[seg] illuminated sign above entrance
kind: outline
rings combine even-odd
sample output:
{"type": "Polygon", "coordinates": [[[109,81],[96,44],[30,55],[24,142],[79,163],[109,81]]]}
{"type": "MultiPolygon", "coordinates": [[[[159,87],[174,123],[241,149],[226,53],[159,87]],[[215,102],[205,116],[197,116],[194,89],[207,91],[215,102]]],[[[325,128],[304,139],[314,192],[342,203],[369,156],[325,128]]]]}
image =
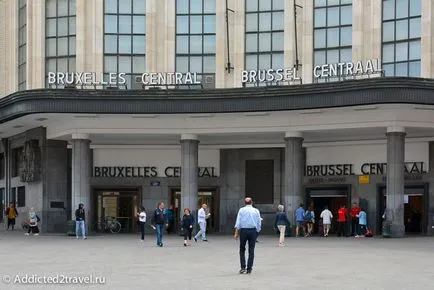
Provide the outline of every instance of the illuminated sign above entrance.
{"type": "MultiPolygon", "coordinates": [[[[342,176],[355,175],[354,170],[354,164],[330,164],[328,165],[310,165],[306,166],[305,171],[305,176],[342,176]]],[[[364,163],[360,166],[360,170],[363,175],[382,175],[386,174],[387,163],[364,163]]],[[[423,162],[405,162],[404,171],[405,174],[422,174],[426,173],[423,162]]]]}
{"type": "MultiPolygon", "coordinates": [[[[92,177],[119,178],[143,178],[158,177],[158,168],[155,166],[147,166],[143,167],[133,166],[101,166],[93,168],[92,177]]],[[[214,177],[218,177],[216,173],[217,171],[215,167],[198,167],[198,178],[207,177],[209,178],[214,177]]],[[[170,177],[177,178],[181,177],[181,167],[174,166],[170,166],[165,168],[163,177],[170,177]]]]}

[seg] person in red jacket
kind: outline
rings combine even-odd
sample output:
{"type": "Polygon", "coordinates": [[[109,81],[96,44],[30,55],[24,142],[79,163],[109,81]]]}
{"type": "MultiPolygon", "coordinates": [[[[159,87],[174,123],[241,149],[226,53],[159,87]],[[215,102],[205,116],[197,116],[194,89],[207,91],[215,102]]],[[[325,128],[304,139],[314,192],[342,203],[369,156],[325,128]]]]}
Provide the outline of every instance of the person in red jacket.
{"type": "Polygon", "coordinates": [[[346,226],[348,215],[348,210],[347,210],[345,205],[342,205],[338,211],[338,231],[337,233],[338,237],[342,236],[346,237],[346,226]]]}
{"type": "Polygon", "coordinates": [[[361,211],[360,207],[356,204],[358,203],[353,203],[353,205],[350,212],[351,218],[351,236],[354,236],[358,234],[358,217],[357,217],[361,211]]]}

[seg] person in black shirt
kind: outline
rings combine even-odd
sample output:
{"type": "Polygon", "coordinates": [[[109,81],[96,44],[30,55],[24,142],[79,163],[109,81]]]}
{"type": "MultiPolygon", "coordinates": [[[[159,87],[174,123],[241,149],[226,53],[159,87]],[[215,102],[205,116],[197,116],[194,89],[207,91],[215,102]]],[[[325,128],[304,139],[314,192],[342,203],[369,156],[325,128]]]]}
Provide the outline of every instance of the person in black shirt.
{"type": "Polygon", "coordinates": [[[184,236],[184,246],[188,246],[187,237],[190,242],[192,238],[192,232],[195,220],[193,215],[191,215],[191,212],[189,208],[186,208],[184,211],[184,215],[182,219],[182,228],[184,236]]]}
{"type": "Polygon", "coordinates": [[[164,210],[164,203],[160,201],[157,208],[154,212],[152,220],[152,227],[156,230],[157,246],[162,247],[163,247],[163,238],[164,226],[168,227],[168,222],[167,217],[164,210]]]}
{"type": "Polygon", "coordinates": [[[86,239],[85,224],[85,213],[84,204],[80,202],[79,207],[75,212],[76,228],[76,238],[79,239],[79,231],[81,228],[82,238],[84,240],[86,239]]]}

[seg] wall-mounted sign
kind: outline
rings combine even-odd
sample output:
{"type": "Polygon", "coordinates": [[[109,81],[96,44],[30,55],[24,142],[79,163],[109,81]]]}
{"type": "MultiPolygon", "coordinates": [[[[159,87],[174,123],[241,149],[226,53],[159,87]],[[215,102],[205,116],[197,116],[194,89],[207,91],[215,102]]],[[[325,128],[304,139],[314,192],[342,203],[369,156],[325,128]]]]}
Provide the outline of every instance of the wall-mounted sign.
{"type": "Polygon", "coordinates": [[[370,176],[368,175],[362,175],[358,177],[359,181],[359,184],[369,184],[370,182],[370,176]]]}
{"type": "Polygon", "coordinates": [[[354,62],[350,62],[330,64],[319,65],[314,67],[313,74],[315,78],[337,77],[341,76],[364,75],[378,73],[380,70],[378,58],[374,60],[360,61],[354,62]]]}
{"type": "MultiPolygon", "coordinates": [[[[354,170],[354,164],[331,164],[329,165],[310,165],[306,166],[305,171],[305,176],[340,176],[355,175],[354,170]]],[[[382,175],[386,174],[387,163],[364,163],[360,166],[360,170],[363,175],[382,175]]],[[[426,173],[423,162],[405,162],[403,170],[405,174],[422,174],[426,173]]]]}
{"type": "MultiPolygon", "coordinates": [[[[92,72],[78,72],[74,73],[62,72],[48,72],[48,85],[77,85],[81,86],[102,85],[126,85],[126,73],[112,73],[108,74],[108,77],[104,78],[104,74],[99,74],[92,72]]],[[[196,73],[187,72],[187,73],[174,72],[170,73],[142,73],[140,79],[143,85],[153,86],[174,85],[197,85],[201,84],[196,73]]]]}
{"type": "Polygon", "coordinates": [[[318,177],[314,178],[310,178],[308,181],[309,184],[318,184],[335,183],[346,183],[346,178],[344,177],[328,177],[330,178],[322,177],[318,177]]]}
{"type": "MultiPolygon", "coordinates": [[[[158,168],[155,166],[147,166],[143,167],[131,166],[101,166],[93,168],[92,177],[131,178],[143,178],[158,177],[158,168]]],[[[217,172],[215,167],[198,167],[198,177],[202,178],[203,177],[218,177],[216,173],[217,172]]],[[[164,173],[164,177],[173,177],[177,178],[181,177],[181,167],[170,166],[165,168],[164,173]]]]}

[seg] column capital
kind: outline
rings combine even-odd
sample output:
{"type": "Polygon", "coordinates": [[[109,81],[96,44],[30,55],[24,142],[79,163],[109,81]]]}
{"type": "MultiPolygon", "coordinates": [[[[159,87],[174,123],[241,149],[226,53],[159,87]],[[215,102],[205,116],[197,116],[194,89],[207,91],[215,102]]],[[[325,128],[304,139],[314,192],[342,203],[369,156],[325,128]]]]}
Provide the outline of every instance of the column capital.
{"type": "Polygon", "coordinates": [[[196,140],[196,141],[198,140],[198,136],[194,134],[182,134],[180,139],[182,140],[180,141],[185,140],[196,140]]]}
{"type": "Polygon", "coordinates": [[[405,128],[401,126],[390,126],[388,127],[387,128],[387,134],[392,133],[405,133],[405,128]]]}
{"type": "Polygon", "coordinates": [[[299,131],[288,131],[286,132],[285,133],[285,139],[288,138],[303,138],[303,133],[299,131]]]}
{"type": "Polygon", "coordinates": [[[73,141],[75,139],[79,139],[90,140],[90,138],[89,134],[81,133],[73,133],[72,136],[73,141]]]}

